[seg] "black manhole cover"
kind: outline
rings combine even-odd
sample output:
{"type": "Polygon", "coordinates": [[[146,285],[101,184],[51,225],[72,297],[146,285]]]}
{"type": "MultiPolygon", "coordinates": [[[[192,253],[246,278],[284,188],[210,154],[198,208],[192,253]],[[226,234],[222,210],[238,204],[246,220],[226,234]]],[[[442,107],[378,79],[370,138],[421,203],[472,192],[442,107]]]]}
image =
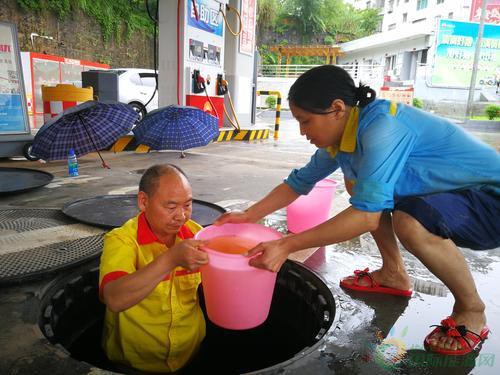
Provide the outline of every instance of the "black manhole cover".
{"type": "Polygon", "coordinates": [[[54,176],[47,172],[30,169],[18,168],[10,168],[0,167],[0,195],[19,193],[38,188],[46,185],[51,182],[54,176]]]}
{"type": "Polygon", "coordinates": [[[102,230],[78,223],[68,218],[58,210],[54,209],[0,209],[0,285],[12,284],[40,278],[61,270],[73,267],[96,257],[102,252],[102,230]]]}
{"type": "MultiPolygon", "coordinates": [[[[137,215],[139,211],[137,204],[137,195],[133,194],[127,195],[112,195],[100,196],[78,200],[67,204],[62,209],[63,213],[76,220],[88,224],[108,228],[114,228],[119,227],[131,218],[137,215]]],[[[206,226],[212,224],[217,217],[226,212],[224,208],[209,202],[193,199],[193,208],[192,219],[201,225],[206,226]]]]}
{"type": "MultiPolygon", "coordinates": [[[[238,374],[252,372],[277,374],[282,373],[299,361],[311,361],[308,356],[318,351],[323,344],[322,339],[332,328],[336,314],[336,305],[333,295],[325,283],[316,275],[305,267],[295,262],[287,261],[279,272],[268,319],[260,326],[253,329],[237,331],[227,330],[216,326],[207,319],[207,333],[202,350],[194,362],[183,370],[183,375],[198,374],[238,374]]],[[[97,267],[59,279],[42,298],[39,323],[42,331],[52,344],[57,344],[65,348],[73,358],[106,370],[121,372],[108,361],[100,343],[102,338],[102,330],[105,308],[98,298],[98,280],[99,268],[97,267]]],[[[201,306],[204,311],[203,294],[200,293],[201,306]]]]}

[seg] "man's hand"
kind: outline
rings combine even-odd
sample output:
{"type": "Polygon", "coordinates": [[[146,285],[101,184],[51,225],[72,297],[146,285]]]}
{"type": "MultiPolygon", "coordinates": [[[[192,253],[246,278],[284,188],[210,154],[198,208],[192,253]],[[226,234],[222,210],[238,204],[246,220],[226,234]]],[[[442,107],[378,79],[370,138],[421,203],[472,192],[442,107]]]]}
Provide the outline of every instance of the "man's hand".
{"type": "Polygon", "coordinates": [[[235,211],[231,212],[225,213],[218,217],[213,224],[217,226],[224,225],[222,224],[229,223],[243,223],[254,222],[248,213],[243,211],[235,211]]]}
{"type": "Polygon", "coordinates": [[[173,246],[169,251],[169,252],[173,258],[175,266],[180,266],[189,270],[192,271],[200,267],[200,266],[208,263],[208,257],[207,253],[199,249],[200,246],[207,242],[197,240],[187,239],[173,246]]]}
{"type": "Polygon", "coordinates": [[[278,272],[290,253],[290,250],[283,240],[283,239],[261,243],[249,251],[246,255],[248,257],[252,257],[259,253],[261,253],[249,261],[249,265],[253,266],[253,267],[265,269],[274,272],[278,272]]]}

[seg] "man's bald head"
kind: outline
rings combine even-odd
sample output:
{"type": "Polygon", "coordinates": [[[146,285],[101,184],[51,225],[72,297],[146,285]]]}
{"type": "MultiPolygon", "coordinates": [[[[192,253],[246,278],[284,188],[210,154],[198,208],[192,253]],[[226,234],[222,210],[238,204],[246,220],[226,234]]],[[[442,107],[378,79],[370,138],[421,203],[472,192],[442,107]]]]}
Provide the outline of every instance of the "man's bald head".
{"type": "Polygon", "coordinates": [[[188,182],[187,177],[183,171],[178,167],[172,164],[163,164],[159,165],[155,165],[147,169],[144,173],[140,181],[139,186],[139,191],[145,192],[148,196],[152,196],[156,191],[159,185],[159,181],[161,177],[166,176],[176,179],[180,179],[188,182]]]}

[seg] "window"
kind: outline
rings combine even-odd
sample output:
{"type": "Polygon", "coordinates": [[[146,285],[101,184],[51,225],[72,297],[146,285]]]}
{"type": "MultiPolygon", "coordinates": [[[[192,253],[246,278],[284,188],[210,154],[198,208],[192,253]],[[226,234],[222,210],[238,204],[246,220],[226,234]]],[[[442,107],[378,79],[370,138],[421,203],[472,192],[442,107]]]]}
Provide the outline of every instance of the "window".
{"type": "Polygon", "coordinates": [[[453,19],[453,12],[450,12],[448,15],[449,20],[450,19],[453,19]]]}
{"type": "Polygon", "coordinates": [[[403,16],[403,18],[402,22],[405,23],[407,23],[407,15],[408,15],[407,13],[403,13],[402,18],[403,16]]]}
{"type": "Polygon", "coordinates": [[[437,4],[441,4],[444,3],[444,0],[437,0],[437,4]]]}
{"type": "Polygon", "coordinates": [[[396,55],[390,55],[392,56],[387,56],[385,60],[385,71],[386,73],[393,70],[396,64],[396,55]]]}
{"type": "Polygon", "coordinates": [[[396,23],[394,23],[388,26],[388,30],[394,30],[396,27],[396,23]]]}
{"type": "Polygon", "coordinates": [[[427,0],[417,0],[417,10],[421,10],[427,8],[428,2],[427,0]]]}
{"type": "Polygon", "coordinates": [[[421,64],[425,64],[427,63],[427,59],[428,49],[424,49],[426,50],[422,50],[420,62],[421,64]]]}
{"type": "Polygon", "coordinates": [[[388,13],[392,13],[394,8],[394,0],[389,0],[388,7],[388,13]]]}

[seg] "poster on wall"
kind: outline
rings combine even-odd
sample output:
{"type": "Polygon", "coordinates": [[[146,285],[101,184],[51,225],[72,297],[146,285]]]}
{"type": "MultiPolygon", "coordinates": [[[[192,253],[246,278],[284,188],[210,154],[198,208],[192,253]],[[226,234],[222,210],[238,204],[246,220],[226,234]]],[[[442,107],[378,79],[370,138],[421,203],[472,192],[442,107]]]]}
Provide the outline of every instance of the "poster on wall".
{"type": "MultiPolygon", "coordinates": [[[[500,24],[500,0],[489,0],[486,6],[486,12],[485,23],[500,24]]],[[[472,0],[471,11],[469,20],[473,22],[480,22],[481,11],[483,0],[472,0]]]]}
{"type": "Polygon", "coordinates": [[[198,17],[198,21],[196,18],[195,12],[192,1],[187,1],[188,13],[188,25],[215,35],[222,37],[223,33],[223,25],[222,16],[219,10],[220,4],[213,0],[195,0],[198,17]]]}
{"type": "Polygon", "coordinates": [[[17,42],[17,31],[14,25],[9,23],[0,22],[0,134],[12,134],[29,132],[29,126],[24,97],[24,91],[22,79],[19,50],[17,42]]]}
{"type": "Polygon", "coordinates": [[[256,0],[241,0],[241,9],[242,31],[239,38],[239,52],[244,54],[253,55],[255,43],[256,5],[256,0]]]}
{"type": "MultiPolygon", "coordinates": [[[[479,24],[478,23],[464,22],[449,20],[440,20],[436,41],[435,54],[432,77],[432,86],[455,87],[465,88],[470,86],[471,77],[479,24]]],[[[480,58],[478,63],[477,78],[476,85],[484,87],[493,87],[495,84],[495,75],[498,68],[499,70],[500,52],[500,25],[485,24],[481,43],[480,58]]]]}

